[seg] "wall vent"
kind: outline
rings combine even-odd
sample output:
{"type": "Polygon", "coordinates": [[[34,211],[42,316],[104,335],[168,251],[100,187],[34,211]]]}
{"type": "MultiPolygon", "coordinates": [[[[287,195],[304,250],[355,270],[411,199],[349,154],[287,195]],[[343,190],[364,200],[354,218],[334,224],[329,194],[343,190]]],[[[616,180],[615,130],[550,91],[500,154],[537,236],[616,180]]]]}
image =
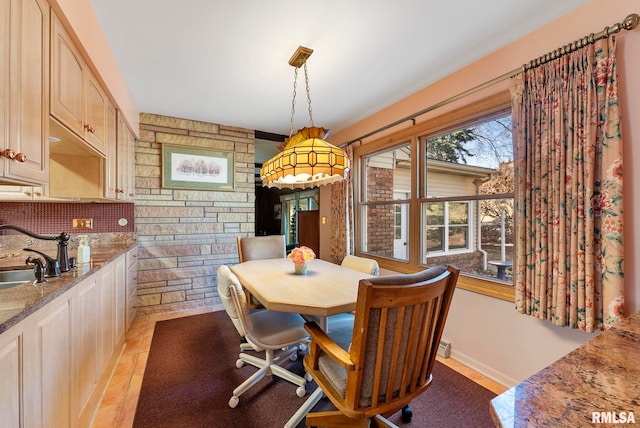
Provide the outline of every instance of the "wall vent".
{"type": "Polygon", "coordinates": [[[440,342],[438,350],[438,355],[443,358],[448,358],[450,355],[451,347],[451,343],[444,339],[440,341],[440,342]]]}

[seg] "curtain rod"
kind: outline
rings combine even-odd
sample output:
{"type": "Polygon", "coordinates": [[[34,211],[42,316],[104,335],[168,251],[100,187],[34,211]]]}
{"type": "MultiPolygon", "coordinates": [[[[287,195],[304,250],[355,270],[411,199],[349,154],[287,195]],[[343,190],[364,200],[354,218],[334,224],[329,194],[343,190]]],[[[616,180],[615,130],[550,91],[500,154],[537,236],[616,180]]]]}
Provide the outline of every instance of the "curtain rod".
{"type": "Polygon", "coordinates": [[[640,21],[640,15],[634,13],[629,15],[621,22],[617,23],[610,27],[606,26],[603,30],[595,34],[592,33],[579,39],[532,60],[520,67],[463,92],[432,105],[409,116],[407,116],[363,135],[344,144],[340,145],[341,148],[347,147],[352,144],[410,120],[415,123],[415,118],[441,107],[515,76],[521,72],[526,71],[553,60],[561,56],[575,51],[598,40],[608,37],[623,30],[631,30],[636,28],[640,21]]]}

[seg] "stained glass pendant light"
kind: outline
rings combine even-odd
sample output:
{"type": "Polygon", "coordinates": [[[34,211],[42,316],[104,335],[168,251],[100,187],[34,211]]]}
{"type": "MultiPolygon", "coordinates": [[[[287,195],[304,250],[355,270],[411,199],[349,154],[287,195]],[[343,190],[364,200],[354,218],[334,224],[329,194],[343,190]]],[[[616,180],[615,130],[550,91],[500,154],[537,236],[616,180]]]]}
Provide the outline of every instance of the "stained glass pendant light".
{"type": "Polygon", "coordinates": [[[294,79],[290,134],[289,138],[280,152],[263,164],[260,174],[263,186],[293,189],[310,188],[343,180],[349,167],[349,161],[343,150],[323,140],[329,134],[326,129],[314,126],[312,114],[308,75],[306,61],[314,50],[300,46],[289,60],[289,64],[294,67],[294,79]],[[296,88],[298,71],[300,67],[304,67],[306,89],[310,122],[311,126],[300,129],[293,135],[296,88]]]}

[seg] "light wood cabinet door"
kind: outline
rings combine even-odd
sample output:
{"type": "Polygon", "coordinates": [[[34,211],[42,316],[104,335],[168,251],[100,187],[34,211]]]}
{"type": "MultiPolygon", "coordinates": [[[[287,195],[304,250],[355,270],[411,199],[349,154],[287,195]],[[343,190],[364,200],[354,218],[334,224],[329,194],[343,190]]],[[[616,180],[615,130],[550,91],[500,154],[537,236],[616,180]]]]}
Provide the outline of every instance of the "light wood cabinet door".
{"type": "Polygon", "coordinates": [[[118,156],[117,165],[118,169],[117,176],[117,198],[120,200],[130,201],[134,199],[135,195],[135,137],[123,119],[119,116],[118,121],[118,156]]]}
{"type": "Polygon", "coordinates": [[[87,71],[85,85],[85,97],[86,101],[85,108],[85,136],[88,142],[95,148],[102,153],[106,153],[108,134],[108,128],[107,121],[109,100],[100,85],[91,73],[87,71]]]}
{"type": "Polygon", "coordinates": [[[72,403],[78,407],[73,409],[74,419],[80,419],[84,410],[92,396],[98,379],[98,362],[100,305],[101,293],[94,275],[78,287],[78,294],[73,298],[72,303],[74,318],[72,324],[72,332],[73,342],[72,346],[74,358],[73,366],[76,382],[76,392],[72,403]]]}
{"type": "Polygon", "coordinates": [[[11,331],[4,333],[0,340],[0,413],[3,425],[9,427],[21,427],[20,422],[22,395],[22,376],[20,360],[20,335],[11,331]]]}
{"type": "Polygon", "coordinates": [[[70,329],[71,311],[67,300],[63,298],[48,306],[38,313],[26,323],[24,333],[24,354],[25,412],[25,427],[45,427],[49,426],[64,427],[71,427],[71,415],[70,396],[72,379],[71,360],[71,344],[70,329]]]}
{"type": "Polygon", "coordinates": [[[99,83],[87,65],[58,18],[54,14],[52,19],[51,40],[51,92],[50,105],[51,115],[67,127],[100,153],[105,154],[107,147],[108,132],[107,121],[109,100],[99,83]]]}
{"type": "Polygon", "coordinates": [[[126,327],[127,331],[130,327],[137,314],[137,271],[138,251],[137,246],[127,252],[127,279],[126,283],[127,285],[126,294],[127,298],[126,309],[126,327]]]}
{"type": "Polygon", "coordinates": [[[113,264],[109,264],[101,270],[100,288],[101,296],[100,302],[99,339],[99,349],[97,365],[99,375],[101,372],[102,368],[106,366],[114,350],[116,337],[115,324],[116,300],[115,268],[113,264]]]}
{"type": "Polygon", "coordinates": [[[106,156],[105,163],[106,161],[104,184],[104,194],[105,198],[113,199],[117,199],[117,195],[116,191],[117,187],[117,174],[118,170],[117,161],[118,154],[117,149],[117,114],[116,110],[110,102],[107,111],[107,134],[106,156]]]}
{"type": "MultiPolygon", "coordinates": [[[[9,85],[10,79],[9,75],[10,53],[11,27],[10,23],[11,15],[11,1],[3,0],[0,3],[0,131],[0,150],[8,149],[9,139],[9,135],[7,131],[9,128],[9,85]]],[[[4,176],[5,165],[6,161],[0,160],[0,176],[4,176]]]]}
{"type": "Polygon", "coordinates": [[[3,0],[0,6],[0,19],[2,23],[2,39],[0,43],[0,138],[0,149],[2,156],[0,171],[7,182],[44,184],[48,182],[49,166],[48,150],[49,92],[49,7],[45,0],[3,0]]]}
{"type": "Polygon", "coordinates": [[[79,135],[84,135],[84,86],[85,64],[79,52],[63,27],[56,15],[52,16],[51,43],[51,91],[50,104],[51,114],[70,129],[79,135]]]}
{"type": "Polygon", "coordinates": [[[127,292],[127,266],[126,264],[127,256],[122,254],[115,262],[114,271],[114,283],[116,296],[115,313],[115,328],[116,342],[117,344],[124,335],[126,331],[126,322],[127,292]]]}

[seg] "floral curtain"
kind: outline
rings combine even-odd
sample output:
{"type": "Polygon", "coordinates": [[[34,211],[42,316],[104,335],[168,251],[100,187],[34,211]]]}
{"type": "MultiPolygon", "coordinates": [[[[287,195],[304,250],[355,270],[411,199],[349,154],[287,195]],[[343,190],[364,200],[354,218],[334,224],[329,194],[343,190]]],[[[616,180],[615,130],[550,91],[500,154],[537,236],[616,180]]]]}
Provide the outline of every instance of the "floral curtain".
{"type": "MultiPolygon", "coordinates": [[[[351,253],[353,246],[353,205],[352,188],[351,167],[347,172],[347,179],[331,184],[331,256],[335,262],[340,263],[345,256],[351,253]]],[[[352,166],[353,164],[353,149],[349,146],[344,150],[352,166]]]]}
{"type": "Polygon", "coordinates": [[[516,154],[516,184],[517,240],[515,274],[516,309],[520,312],[551,321],[555,324],[592,332],[597,329],[605,329],[623,318],[623,207],[622,142],[615,54],[617,42],[614,35],[516,76],[511,83],[513,110],[513,131],[516,154]]]}

